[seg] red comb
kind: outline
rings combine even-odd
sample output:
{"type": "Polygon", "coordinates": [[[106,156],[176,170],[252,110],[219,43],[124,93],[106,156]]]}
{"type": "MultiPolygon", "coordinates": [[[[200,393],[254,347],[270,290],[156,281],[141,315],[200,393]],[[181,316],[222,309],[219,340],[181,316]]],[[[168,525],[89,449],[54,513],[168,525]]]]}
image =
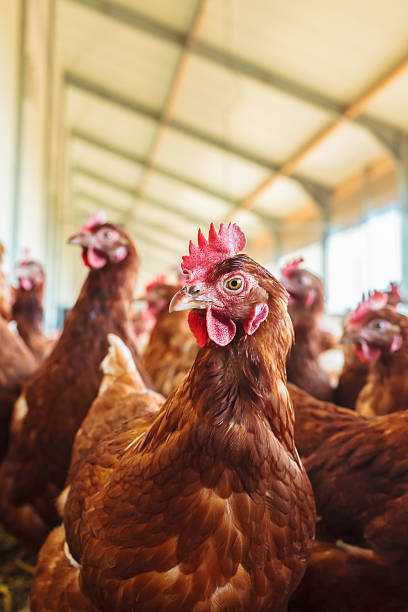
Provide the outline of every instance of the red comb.
{"type": "Polygon", "coordinates": [[[291,272],[298,269],[300,265],[300,264],[304,262],[304,259],[305,258],[301,257],[289,263],[283,268],[282,267],[281,274],[282,276],[287,278],[290,276],[291,272]]]}
{"type": "Polygon", "coordinates": [[[107,217],[105,212],[101,210],[99,210],[91,215],[85,224],[82,226],[81,231],[85,231],[90,230],[96,226],[105,224],[107,221],[107,217]]]}
{"type": "Polygon", "coordinates": [[[145,291],[146,293],[150,291],[153,287],[159,284],[163,284],[166,283],[167,279],[165,274],[161,274],[154,279],[145,286],[145,291]]]}
{"type": "Polygon", "coordinates": [[[369,297],[364,296],[361,302],[356,309],[351,315],[349,319],[349,323],[353,325],[357,325],[363,322],[364,318],[368,313],[382,308],[387,305],[388,301],[388,295],[383,292],[375,291],[367,296],[369,297]]]}
{"type": "Polygon", "coordinates": [[[189,244],[189,255],[182,257],[181,267],[184,273],[189,276],[189,280],[202,280],[206,275],[209,269],[214,266],[218,262],[236,255],[243,250],[246,244],[246,239],[244,234],[237,224],[221,225],[218,234],[213,223],[211,223],[208,240],[205,237],[200,228],[198,231],[198,246],[194,245],[191,240],[189,244]]]}

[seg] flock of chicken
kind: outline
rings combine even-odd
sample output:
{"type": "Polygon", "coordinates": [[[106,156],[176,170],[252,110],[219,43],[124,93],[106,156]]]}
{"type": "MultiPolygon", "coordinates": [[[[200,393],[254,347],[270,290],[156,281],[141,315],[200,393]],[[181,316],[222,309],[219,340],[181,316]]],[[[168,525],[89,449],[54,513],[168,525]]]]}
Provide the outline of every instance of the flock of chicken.
{"type": "Polygon", "coordinates": [[[58,338],[51,341],[42,333],[44,271],[38,263],[25,259],[17,268],[18,286],[11,297],[2,277],[0,297],[0,520],[24,545],[40,552],[29,603],[31,612],[229,611],[360,612],[408,610],[408,385],[405,375],[408,341],[408,319],[396,309],[400,296],[394,284],[388,292],[374,292],[351,313],[342,337],[345,357],[337,388],[331,386],[318,357],[336,341],[320,328],[325,296],[320,279],[303,268],[300,259],[284,267],[280,283],[263,267],[244,254],[245,236],[236,224],[210,229],[208,239],[199,230],[197,246],[190,241],[189,255],[182,257],[180,285],[168,285],[163,277],[146,287],[146,311],[137,312],[134,293],[139,267],[138,251],[128,235],[97,212],[69,242],[80,246],[89,274],[58,338]],[[141,357],[139,349],[141,334],[148,338],[141,357]]]}

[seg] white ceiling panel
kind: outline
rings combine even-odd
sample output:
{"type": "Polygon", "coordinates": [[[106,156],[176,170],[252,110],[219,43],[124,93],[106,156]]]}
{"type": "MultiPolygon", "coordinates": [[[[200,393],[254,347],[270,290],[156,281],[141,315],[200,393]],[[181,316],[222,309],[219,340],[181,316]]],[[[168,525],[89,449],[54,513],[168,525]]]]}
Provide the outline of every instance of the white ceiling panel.
{"type": "Polygon", "coordinates": [[[310,202],[311,198],[298,183],[285,177],[280,177],[256,199],[254,210],[269,216],[283,218],[290,216],[310,202]]]}
{"type": "Polygon", "coordinates": [[[190,212],[196,216],[205,219],[216,219],[228,213],[230,206],[223,201],[208,195],[202,191],[194,189],[185,184],[162,175],[158,173],[153,173],[148,184],[146,195],[175,207],[179,210],[181,214],[190,212]]]}
{"type": "Polygon", "coordinates": [[[197,224],[183,217],[183,211],[180,211],[180,214],[176,214],[160,207],[150,202],[144,201],[139,201],[135,208],[134,220],[136,227],[139,223],[142,227],[144,222],[151,222],[162,225],[165,232],[167,228],[172,228],[176,230],[185,237],[186,242],[196,233],[198,228],[197,224]]]}
{"type": "Polygon", "coordinates": [[[72,180],[72,184],[74,192],[82,192],[99,199],[116,208],[126,211],[132,206],[133,200],[132,196],[106,185],[103,183],[79,172],[74,172],[72,180]]]}
{"type": "Polygon", "coordinates": [[[265,231],[267,228],[267,226],[263,220],[253,212],[246,210],[240,210],[234,217],[233,222],[238,224],[246,236],[247,240],[251,240],[257,236],[261,232],[265,231]]]}
{"type": "Polygon", "coordinates": [[[210,0],[201,34],[202,39],[220,48],[280,74],[295,82],[324,93],[342,102],[349,102],[359,95],[406,53],[408,36],[408,2],[404,0],[375,0],[362,0],[358,3],[353,0],[292,0],[288,2],[276,2],[269,0],[210,0]]]}
{"type": "Polygon", "coordinates": [[[179,94],[173,115],[177,118],[248,150],[256,153],[270,160],[279,162],[283,161],[293,153],[318,130],[331,119],[332,115],[278,91],[271,87],[230,71],[214,63],[194,56],[190,62],[183,88],[179,94]]]}
{"type": "Polygon", "coordinates": [[[57,39],[60,46],[62,59],[65,69],[83,78],[88,78],[110,89],[155,109],[160,108],[164,101],[181,52],[179,46],[130,27],[98,12],[70,2],[57,2],[60,26],[57,39]]]}
{"type": "MultiPolygon", "coordinates": [[[[91,199],[81,195],[76,194],[74,195],[75,209],[75,218],[78,218],[80,220],[80,224],[84,223],[90,215],[97,211],[101,209],[101,207],[91,199]]],[[[117,211],[113,209],[105,210],[109,222],[121,224],[123,216],[123,212],[119,210],[117,211]]]]}
{"type": "Polygon", "coordinates": [[[367,114],[377,117],[397,127],[402,128],[408,131],[408,69],[397,79],[393,82],[378,95],[374,99],[367,107],[367,114]]]}
{"type": "Polygon", "coordinates": [[[135,154],[147,155],[156,129],[156,123],[149,119],[126,110],[114,104],[83,92],[76,88],[69,86],[67,100],[67,118],[69,126],[82,130],[97,137],[101,137],[113,145],[135,154]]]}
{"type": "Polygon", "coordinates": [[[168,129],[164,137],[157,158],[157,162],[169,169],[187,177],[222,193],[228,198],[237,199],[243,197],[250,191],[256,187],[268,174],[266,170],[249,162],[243,160],[234,155],[224,152],[215,146],[211,146],[172,129],[168,129]]]}
{"type": "Polygon", "coordinates": [[[171,2],[168,0],[149,0],[149,3],[144,0],[120,0],[115,3],[120,6],[125,6],[131,10],[142,13],[157,21],[170,26],[179,31],[187,31],[191,23],[198,3],[197,0],[178,0],[171,2]]]}
{"type": "Polygon", "coordinates": [[[88,169],[103,176],[109,180],[116,181],[135,189],[139,182],[142,170],[142,166],[138,165],[100,148],[89,144],[80,140],[74,139],[71,149],[71,155],[72,165],[88,169]]]}
{"type": "Polygon", "coordinates": [[[350,123],[345,123],[308,155],[300,164],[298,168],[298,172],[329,187],[336,187],[374,162],[385,156],[387,152],[371,134],[364,129],[350,123]]]}

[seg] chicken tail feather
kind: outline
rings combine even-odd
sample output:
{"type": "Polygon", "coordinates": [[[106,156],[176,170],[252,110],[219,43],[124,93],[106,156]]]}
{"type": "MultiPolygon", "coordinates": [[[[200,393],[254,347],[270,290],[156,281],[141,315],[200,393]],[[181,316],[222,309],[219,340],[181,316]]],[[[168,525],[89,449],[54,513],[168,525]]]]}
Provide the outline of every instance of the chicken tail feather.
{"type": "Polygon", "coordinates": [[[99,391],[99,396],[119,378],[125,376],[130,376],[137,387],[144,388],[145,386],[135,364],[131,353],[129,349],[120,337],[112,333],[108,334],[109,349],[107,354],[100,365],[104,375],[99,391]]]}

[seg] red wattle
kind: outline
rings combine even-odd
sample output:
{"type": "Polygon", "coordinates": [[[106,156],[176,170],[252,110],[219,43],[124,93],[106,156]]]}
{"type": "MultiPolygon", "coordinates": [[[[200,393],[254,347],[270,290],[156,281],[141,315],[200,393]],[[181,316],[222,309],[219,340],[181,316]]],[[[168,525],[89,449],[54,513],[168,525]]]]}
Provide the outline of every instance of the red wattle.
{"type": "Polygon", "coordinates": [[[92,248],[88,248],[82,251],[82,258],[85,265],[93,269],[101,269],[106,265],[107,261],[107,256],[100,252],[92,248]]]}
{"type": "Polygon", "coordinates": [[[188,322],[189,326],[197,341],[197,342],[201,348],[207,343],[208,337],[205,318],[193,310],[189,312],[188,318],[188,322]]]}
{"type": "Polygon", "coordinates": [[[235,336],[236,330],[236,324],[226,314],[219,310],[209,307],[206,314],[206,325],[209,338],[219,346],[226,346],[232,341],[235,336]]]}
{"type": "Polygon", "coordinates": [[[356,353],[360,360],[365,363],[376,361],[380,358],[381,354],[381,349],[373,346],[369,344],[365,341],[362,341],[361,344],[356,346],[356,353]]]}

